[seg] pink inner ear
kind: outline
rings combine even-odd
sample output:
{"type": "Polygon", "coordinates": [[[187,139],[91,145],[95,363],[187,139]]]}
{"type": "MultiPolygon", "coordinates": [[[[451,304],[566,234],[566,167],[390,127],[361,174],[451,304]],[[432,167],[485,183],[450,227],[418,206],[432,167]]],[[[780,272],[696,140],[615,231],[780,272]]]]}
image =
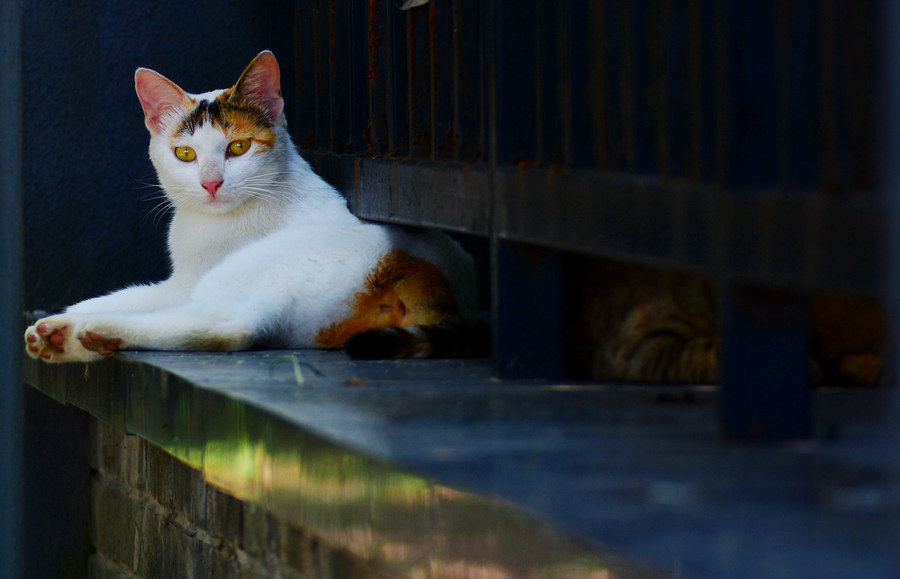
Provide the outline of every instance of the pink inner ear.
{"type": "Polygon", "coordinates": [[[272,120],[276,120],[280,117],[283,107],[283,101],[280,89],[280,71],[274,55],[268,51],[264,51],[253,60],[244,72],[236,85],[234,94],[238,94],[248,100],[261,104],[268,110],[272,120]]]}
{"type": "Polygon", "coordinates": [[[138,69],[135,75],[135,88],[144,111],[146,125],[150,131],[157,134],[163,130],[163,120],[167,112],[173,109],[184,108],[189,99],[185,93],[171,81],[159,74],[149,69],[138,69]]]}

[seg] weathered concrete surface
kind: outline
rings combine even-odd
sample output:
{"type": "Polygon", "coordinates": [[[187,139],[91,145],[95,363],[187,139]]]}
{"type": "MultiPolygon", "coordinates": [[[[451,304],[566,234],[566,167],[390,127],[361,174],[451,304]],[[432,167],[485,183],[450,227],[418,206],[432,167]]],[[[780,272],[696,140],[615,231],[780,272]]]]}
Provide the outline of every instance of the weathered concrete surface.
{"type": "Polygon", "coordinates": [[[89,366],[49,367],[28,363],[26,381],[66,402],[94,407],[113,421],[202,471],[209,482],[303,524],[338,545],[353,546],[374,561],[397,557],[392,562],[408,570],[422,564],[423,551],[443,561],[470,551],[479,529],[494,537],[495,550],[477,554],[479,560],[512,555],[523,563],[555,568],[571,563],[558,556],[542,560],[537,533],[552,552],[576,553],[559,547],[568,544],[547,529],[558,527],[668,572],[687,576],[774,577],[889,576],[898,568],[898,484],[878,451],[885,392],[875,390],[818,391],[816,429],[827,442],[737,444],[720,439],[714,388],[662,389],[545,383],[502,383],[492,378],[488,362],[455,361],[349,362],[341,352],[299,351],[228,354],[132,353],[89,366]],[[523,516],[508,510],[505,500],[525,508],[544,523],[526,523],[528,531],[509,522],[523,516]],[[524,541],[532,558],[522,562],[524,541]]]}

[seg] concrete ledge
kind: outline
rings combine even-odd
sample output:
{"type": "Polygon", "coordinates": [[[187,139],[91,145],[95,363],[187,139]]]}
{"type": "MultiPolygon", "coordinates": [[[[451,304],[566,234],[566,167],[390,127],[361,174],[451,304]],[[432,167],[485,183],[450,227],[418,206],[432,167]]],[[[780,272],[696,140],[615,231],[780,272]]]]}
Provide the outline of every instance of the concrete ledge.
{"type": "Polygon", "coordinates": [[[651,566],[664,575],[762,577],[848,576],[889,577],[900,567],[896,546],[900,527],[900,487],[878,436],[887,390],[818,391],[816,430],[830,441],[754,445],[722,442],[717,433],[716,388],[671,389],[540,383],[502,383],[491,377],[489,362],[423,361],[381,362],[350,361],[336,351],[224,353],[129,353],[92,365],[47,366],[26,361],[25,382],[57,400],[81,408],[111,426],[139,436],[201,472],[209,485],[284,519],[365,561],[398,575],[451,576],[479,571],[514,577],[543,576],[643,576],[651,566]]]}
{"type": "MultiPolygon", "coordinates": [[[[483,572],[512,577],[589,577],[610,569],[628,569],[628,576],[644,574],[597,546],[539,521],[535,514],[499,499],[451,487],[416,469],[393,464],[384,436],[390,432],[351,403],[342,407],[330,399],[335,394],[378,396],[379,384],[404,378],[379,363],[362,364],[369,370],[338,374],[336,368],[347,365],[342,353],[300,352],[285,358],[285,353],[203,354],[133,353],[90,365],[49,366],[26,361],[26,382],[60,402],[76,406],[101,420],[94,456],[93,510],[96,520],[122,520],[122,532],[107,521],[94,541],[99,553],[91,561],[92,569],[105,569],[120,560],[134,561],[134,569],[153,569],[154,557],[134,552],[136,542],[125,539],[141,518],[152,532],[184,544],[183,558],[192,570],[223,568],[213,536],[237,546],[255,562],[278,556],[284,560],[273,568],[296,568],[290,558],[309,558],[302,549],[276,549],[271,545],[288,544],[292,532],[322,543],[324,552],[348,554],[340,568],[357,570],[352,576],[470,576],[483,572]],[[172,466],[164,456],[176,457],[185,467],[172,466]],[[184,528],[179,535],[169,528],[181,520],[184,528]],[[134,435],[118,441],[114,433],[120,430],[134,435]],[[295,360],[305,383],[298,385],[295,360]],[[236,511],[228,496],[241,502],[236,511]]],[[[444,380],[457,381],[484,374],[486,365],[445,370],[444,380]]],[[[323,571],[338,566],[316,563],[325,576],[347,576],[323,571]]],[[[413,378],[417,371],[414,363],[405,377],[413,378]]],[[[423,440],[409,439],[408,444],[428,444],[423,440]]]]}

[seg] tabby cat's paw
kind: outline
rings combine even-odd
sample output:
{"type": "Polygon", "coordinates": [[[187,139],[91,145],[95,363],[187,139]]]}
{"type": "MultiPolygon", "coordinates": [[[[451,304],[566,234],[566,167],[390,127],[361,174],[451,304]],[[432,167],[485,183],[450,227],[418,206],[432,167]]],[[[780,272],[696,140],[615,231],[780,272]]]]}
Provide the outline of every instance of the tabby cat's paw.
{"type": "Polygon", "coordinates": [[[848,380],[854,384],[878,384],[883,380],[884,368],[884,361],[882,357],[874,353],[869,352],[867,353],[853,354],[845,356],[840,360],[838,370],[842,378],[848,380]]]}

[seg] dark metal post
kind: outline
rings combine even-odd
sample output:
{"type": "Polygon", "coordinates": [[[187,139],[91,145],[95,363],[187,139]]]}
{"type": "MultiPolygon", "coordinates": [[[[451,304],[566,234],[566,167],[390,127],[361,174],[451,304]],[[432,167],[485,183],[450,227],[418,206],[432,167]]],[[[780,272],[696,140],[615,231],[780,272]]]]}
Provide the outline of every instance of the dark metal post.
{"type": "Polygon", "coordinates": [[[22,493],[21,474],[22,388],[21,365],[22,341],[22,255],[21,158],[22,135],[21,46],[21,1],[9,0],[0,4],[0,109],[0,212],[0,446],[0,561],[0,577],[18,577],[22,575],[22,493]]]}
{"type": "Polygon", "coordinates": [[[812,435],[812,395],[809,383],[808,354],[808,299],[794,292],[732,286],[723,291],[722,350],[720,360],[722,388],[721,409],[725,433],[730,438],[786,439],[806,438],[812,435]]]}
{"type": "Polygon", "coordinates": [[[492,285],[494,289],[494,350],[499,374],[506,378],[561,378],[563,373],[562,297],[561,254],[552,250],[494,238],[492,252],[492,285]]]}
{"type": "MultiPolygon", "coordinates": [[[[889,225],[887,235],[889,309],[892,315],[890,319],[894,336],[900,336],[900,264],[900,216],[900,166],[896,163],[900,156],[900,37],[900,5],[894,2],[885,2],[884,7],[884,39],[886,82],[883,113],[886,117],[886,132],[883,136],[884,156],[880,159],[883,169],[883,193],[887,201],[889,225]]],[[[896,382],[893,386],[893,404],[888,416],[890,422],[883,430],[888,434],[884,450],[885,456],[893,467],[895,475],[900,476],[900,389],[896,382]]],[[[890,354],[894,363],[898,359],[895,351],[890,354]]],[[[899,380],[895,372],[895,381],[899,380]]]]}

